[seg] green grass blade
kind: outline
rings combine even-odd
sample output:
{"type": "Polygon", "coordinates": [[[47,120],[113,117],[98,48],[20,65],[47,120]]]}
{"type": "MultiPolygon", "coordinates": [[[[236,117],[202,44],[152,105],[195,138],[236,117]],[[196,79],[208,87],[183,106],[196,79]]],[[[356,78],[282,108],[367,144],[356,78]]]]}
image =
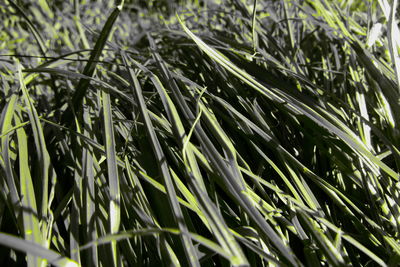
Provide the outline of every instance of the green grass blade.
{"type": "Polygon", "coordinates": [[[18,217],[19,209],[17,208],[20,201],[20,197],[17,188],[15,177],[12,168],[11,159],[12,151],[10,151],[10,139],[9,134],[15,129],[12,125],[12,121],[17,103],[18,97],[17,93],[13,93],[7,102],[5,106],[1,115],[0,123],[1,135],[0,134],[1,143],[2,159],[4,162],[5,177],[5,181],[10,192],[9,194],[11,202],[15,209],[15,219],[18,217]]]}
{"type": "Polygon", "coordinates": [[[398,1],[397,0],[393,0],[391,8],[390,15],[388,23],[388,36],[389,48],[391,56],[392,61],[394,66],[394,70],[396,78],[398,89],[400,94],[400,59],[398,53],[399,45],[400,45],[397,41],[399,40],[399,36],[394,35],[397,33],[399,33],[399,29],[396,22],[395,23],[396,10],[398,6],[398,1]]]}
{"type": "Polygon", "coordinates": [[[14,236],[4,233],[0,233],[0,244],[7,247],[24,252],[25,252],[29,255],[35,256],[41,258],[46,259],[48,263],[58,267],[76,267],[80,266],[74,261],[68,258],[63,256],[56,252],[45,248],[32,241],[24,240],[14,236]]]}
{"type": "MultiPolygon", "coordinates": [[[[104,135],[107,158],[108,176],[110,195],[110,204],[109,208],[110,224],[110,233],[113,234],[119,231],[121,218],[120,204],[120,191],[118,171],[116,159],[114,128],[112,116],[112,110],[111,105],[110,96],[107,91],[102,91],[102,99],[104,122],[104,135]]],[[[113,257],[114,265],[117,266],[118,256],[117,251],[116,242],[112,242],[112,253],[113,257]]]]}
{"type": "Polygon", "coordinates": [[[46,243],[47,248],[50,244],[52,225],[52,216],[51,206],[54,196],[54,187],[56,183],[56,176],[50,161],[50,157],[46,145],[46,143],[42,127],[36,110],[32,102],[25,84],[25,82],[22,76],[21,66],[19,65],[18,73],[24,100],[27,107],[29,117],[35,142],[36,150],[40,166],[41,182],[41,202],[40,214],[42,223],[43,239],[46,243]],[[51,184],[51,188],[49,190],[49,184],[51,184]]]}
{"type": "MultiPolygon", "coordinates": [[[[109,36],[112,31],[114,24],[118,17],[123,7],[124,1],[119,1],[107,20],[103,27],[101,32],[91,53],[89,60],[85,66],[82,74],[89,77],[92,77],[94,73],[100,57],[102,53],[107,41],[109,36]]],[[[85,96],[89,86],[90,80],[85,79],[81,79],[78,84],[76,88],[75,92],[72,98],[73,110],[77,111],[81,110],[82,101],[85,96]]],[[[67,122],[71,120],[72,111],[70,109],[68,113],[67,111],[64,116],[64,122],[67,122]]]]}
{"type": "MultiPolygon", "coordinates": [[[[21,203],[23,226],[24,227],[23,232],[25,240],[33,242],[40,246],[44,246],[43,240],[43,236],[39,226],[39,214],[37,210],[35,194],[29,165],[28,146],[28,138],[24,129],[20,127],[17,131],[18,143],[19,167],[21,203]]],[[[42,258],[32,255],[28,255],[28,266],[40,266],[44,263],[42,258]]],[[[16,123],[21,123],[17,114],[14,118],[16,123]]]]}
{"type": "MultiPolygon", "coordinates": [[[[93,148],[89,147],[86,147],[83,152],[83,157],[82,157],[84,169],[84,186],[82,191],[83,197],[83,202],[87,205],[84,205],[85,213],[85,221],[86,231],[87,235],[85,239],[87,243],[88,242],[98,239],[95,219],[96,221],[96,206],[98,205],[96,202],[96,197],[95,170],[94,161],[96,160],[93,148]]],[[[83,115],[85,125],[83,134],[88,138],[93,139],[94,137],[92,126],[92,120],[90,114],[91,109],[85,107],[83,115]]],[[[93,247],[88,254],[86,264],[91,265],[98,265],[98,254],[97,247],[93,247]]]]}

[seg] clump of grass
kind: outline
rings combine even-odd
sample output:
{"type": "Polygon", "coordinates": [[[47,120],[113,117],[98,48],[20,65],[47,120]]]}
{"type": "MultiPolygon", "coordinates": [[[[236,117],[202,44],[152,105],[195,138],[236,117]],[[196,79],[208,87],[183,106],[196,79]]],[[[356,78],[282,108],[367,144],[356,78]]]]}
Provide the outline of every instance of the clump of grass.
{"type": "Polygon", "coordinates": [[[0,124],[1,153],[0,158],[0,262],[6,265],[109,266],[163,265],[204,266],[324,266],[367,265],[394,266],[400,259],[399,230],[400,221],[399,172],[400,162],[398,126],[400,122],[399,94],[397,2],[330,1],[326,0],[302,1],[148,1],[90,2],[72,1],[50,5],[45,2],[8,1],[0,9],[3,20],[2,32],[0,124]],[[98,16],[105,7],[109,9],[107,16],[98,16]]]}

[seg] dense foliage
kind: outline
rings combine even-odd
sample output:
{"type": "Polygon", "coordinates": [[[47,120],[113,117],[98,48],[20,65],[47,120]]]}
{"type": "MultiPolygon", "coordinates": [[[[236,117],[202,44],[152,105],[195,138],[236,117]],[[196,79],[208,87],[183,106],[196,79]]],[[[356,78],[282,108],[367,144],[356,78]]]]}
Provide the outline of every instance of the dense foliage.
{"type": "Polygon", "coordinates": [[[5,266],[44,266],[48,263],[59,266],[305,266],[395,266],[400,260],[400,151],[400,57],[400,36],[396,18],[397,1],[379,0],[281,0],[277,1],[245,0],[140,1],[36,0],[7,0],[0,4],[0,262],[5,266]]]}

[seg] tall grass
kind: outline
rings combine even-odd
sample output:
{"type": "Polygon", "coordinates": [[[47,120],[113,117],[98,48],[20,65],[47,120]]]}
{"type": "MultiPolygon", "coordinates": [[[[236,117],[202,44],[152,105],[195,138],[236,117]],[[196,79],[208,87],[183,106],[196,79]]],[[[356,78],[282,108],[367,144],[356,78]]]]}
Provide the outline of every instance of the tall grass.
{"type": "Polygon", "coordinates": [[[0,126],[1,151],[0,156],[0,261],[5,266],[45,266],[49,264],[60,266],[242,266],[394,266],[400,261],[400,186],[399,182],[400,158],[399,32],[397,20],[398,1],[339,1],[317,0],[244,1],[240,0],[218,1],[14,1],[8,0],[0,6],[1,19],[0,68],[1,75],[0,126]]]}

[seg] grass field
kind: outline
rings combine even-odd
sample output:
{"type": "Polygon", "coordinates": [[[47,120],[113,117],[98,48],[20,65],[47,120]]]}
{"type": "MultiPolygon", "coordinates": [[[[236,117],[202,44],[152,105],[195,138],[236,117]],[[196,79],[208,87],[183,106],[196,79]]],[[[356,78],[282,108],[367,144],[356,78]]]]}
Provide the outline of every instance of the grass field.
{"type": "Polygon", "coordinates": [[[0,3],[0,261],[3,266],[235,266],[397,266],[400,261],[400,36],[397,17],[398,0],[216,0],[100,1],[78,0],[5,0],[0,3]]]}

